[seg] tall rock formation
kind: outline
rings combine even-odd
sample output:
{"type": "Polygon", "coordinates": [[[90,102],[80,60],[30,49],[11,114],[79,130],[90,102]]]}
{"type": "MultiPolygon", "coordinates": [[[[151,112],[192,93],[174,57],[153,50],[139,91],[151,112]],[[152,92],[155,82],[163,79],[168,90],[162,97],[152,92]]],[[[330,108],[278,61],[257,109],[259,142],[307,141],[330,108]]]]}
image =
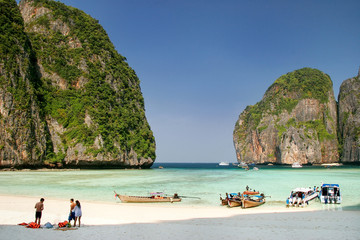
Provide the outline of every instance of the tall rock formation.
{"type": "Polygon", "coordinates": [[[9,166],[39,166],[45,158],[46,146],[45,124],[42,120],[37,98],[35,93],[40,81],[36,76],[36,60],[28,38],[24,31],[24,23],[15,0],[7,0],[5,1],[0,1],[0,167],[9,166]]]}
{"type": "Polygon", "coordinates": [[[269,87],[261,101],[255,105],[247,107],[240,115],[235,127],[233,136],[234,144],[238,161],[261,163],[267,163],[290,164],[297,162],[304,164],[311,164],[331,162],[338,162],[337,119],[336,102],[334,96],[331,80],[329,76],[318,70],[309,68],[304,68],[287,74],[280,77],[269,87]]]}
{"type": "Polygon", "coordinates": [[[22,0],[19,4],[22,18],[14,0],[1,1],[1,63],[0,67],[2,87],[0,94],[1,122],[0,153],[2,166],[13,166],[16,157],[18,165],[24,165],[28,161],[49,165],[85,167],[150,167],[155,159],[155,140],[145,115],[144,101],[140,87],[140,82],[133,69],[128,66],[126,59],[117,52],[106,33],[96,20],[79,10],[51,0],[22,0]]]}
{"type": "Polygon", "coordinates": [[[341,161],[347,163],[360,163],[360,68],[359,71],[358,76],[344,81],[341,85],[339,95],[338,103],[339,121],[339,140],[341,147],[341,161]]]}

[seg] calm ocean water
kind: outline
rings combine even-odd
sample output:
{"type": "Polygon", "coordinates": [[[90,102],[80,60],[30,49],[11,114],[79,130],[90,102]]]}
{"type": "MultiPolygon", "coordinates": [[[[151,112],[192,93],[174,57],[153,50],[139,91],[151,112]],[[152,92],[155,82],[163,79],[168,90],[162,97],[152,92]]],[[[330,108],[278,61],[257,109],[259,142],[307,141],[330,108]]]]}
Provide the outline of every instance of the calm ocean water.
{"type": "Polygon", "coordinates": [[[308,207],[318,209],[328,208],[338,210],[356,209],[360,211],[360,166],[344,166],[327,169],[319,166],[305,166],[300,169],[294,169],[290,167],[278,166],[258,166],[258,171],[252,170],[246,171],[233,165],[222,167],[215,163],[155,163],[152,169],[144,170],[91,170],[69,171],[34,171],[0,172],[0,194],[8,194],[51,198],[89,200],[107,202],[120,202],[114,198],[114,190],[121,194],[144,195],[154,191],[164,191],[169,194],[177,193],[182,196],[188,196],[182,202],[177,204],[195,206],[219,206],[219,194],[243,191],[247,185],[251,188],[264,192],[266,196],[270,196],[263,207],[273,207],[284,206],[285,201],[292,189],[299,187],[307,187],[320,186],[321,182],[340,184],[343,199],[343,203],[337,206],[320,204],[317,200],[311,202],[308,207]],[[190,197],[200,197],[200,200],[190,197]],[[159,165],[165,167],[160,170],[159,165]]]}

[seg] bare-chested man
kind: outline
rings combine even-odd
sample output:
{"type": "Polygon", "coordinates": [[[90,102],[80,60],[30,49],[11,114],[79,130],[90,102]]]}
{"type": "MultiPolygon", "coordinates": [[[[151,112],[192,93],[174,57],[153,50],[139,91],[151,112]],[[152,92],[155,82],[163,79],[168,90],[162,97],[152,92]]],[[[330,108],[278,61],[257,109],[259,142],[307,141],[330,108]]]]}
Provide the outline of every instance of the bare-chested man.
{"type": "Polygon", "coordinates": [[[71,199],[70,200],[70,211],[68,220],[71,225],[71,220],[74,220],[75,222],[75,213],[74,209],[76,205],[76,203],[75,203],[73,198],[71,199]]]}
{"type": "Polygon", "coordinates": [[[39,224],[40,225],[41,218],[42,216],[42,212],[44,208],[44,203],[43,205],[44,199],[45,198],[41,198],[40,201],[41,202],[36,203],[35,207],[36,211],[35,216],[35,223],[39,224]]]}

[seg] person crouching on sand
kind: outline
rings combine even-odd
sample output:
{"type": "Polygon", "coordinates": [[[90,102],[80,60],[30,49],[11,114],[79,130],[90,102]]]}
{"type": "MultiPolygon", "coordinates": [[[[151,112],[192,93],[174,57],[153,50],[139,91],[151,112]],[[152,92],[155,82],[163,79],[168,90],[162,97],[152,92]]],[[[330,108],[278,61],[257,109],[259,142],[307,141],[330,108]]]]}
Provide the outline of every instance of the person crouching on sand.
{"type": "Polygon", "coordinates": [[[36,203],[35,207],[36,211],[35,216],[35,223],[39,224],[40,225],[41,218],[42,216],[42,212],[44,208],[44,203],[43,205],[44,199],[45,198],[41,198],[40,201],[41,202],[36,203]]]}
{"type": "Polygon", "coordinates": [[[76,223],[78,219],[79,226],[80,228],[81,220],[82,212],[80,203],[77,199],[76,201],[76,205],[74,209],[75,213],[75,219],[74,226],[76,226],[76,223]]]}

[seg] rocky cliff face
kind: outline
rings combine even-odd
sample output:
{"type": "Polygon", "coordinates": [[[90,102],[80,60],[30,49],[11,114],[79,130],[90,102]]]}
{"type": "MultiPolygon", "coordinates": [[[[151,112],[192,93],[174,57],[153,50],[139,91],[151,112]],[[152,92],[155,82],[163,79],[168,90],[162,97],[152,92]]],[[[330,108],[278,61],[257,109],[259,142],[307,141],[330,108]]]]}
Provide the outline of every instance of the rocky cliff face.
{"type": "MultiPolygon", "coordinates": [[[[1,80],[6,79],[9,83],[11,89],[20,85],[16,82],[23,78],[23,85],[29,85],[28,90],[35,93],[23,94],[30,97],[25,104],[19,104],[23,112],[16,113],[11,111],[13,97],[10,90],[2,90],[0,104],[4,129],[9,126],[14,129],[8,135],[32,136],[31,141],[22,141],[12,145],[0,142],[1,154],[12,160],[15,153],[29,157],[40,164],[88,167],[150,167],[155,159],[155,140],[145,115],[144,102],[140,87],[140,82],[135,73],[128,65],[125,58],[117,52],[104,30],[95,19],[79,10],[51,0],[22,0],[19,5],[22,17],[17,6],[13,6],[18,14],[19,27],[22,31],[24,42],[19,47],[12,66],[17,66],[18,70],[11,71],[4,69],[5,57],[2,61],[1,70],[1,80]],[[19,132],[25,124],[37,126],[31,131],[19,132]],[[27,70],[30,61],[34,70],[27,70]],[[11,115],[10,119],[3,119],[6,114],[11,115]],[[31,154],[24,151],[25,144],[31,154]],[[23,114],[25,118],[18,118],[19,114],[23,114]],[[24,123],[15,123],[21,119],[24,123]],[[31,84],[32,78],[36,84],[31,84]],[[28,57],[33,53],[33,58],[28,57]]],[[[11,10],[8,25],[12,25],[13,17],[11,10]]],[[[3,157],[2,165],[13,165],[12,162],[6,162],[3,157]]],[[[11,29],[3,29],[12,36],[11,29]]],[[[5,51],[11,44],[4,47],[5,51]]],[[[25,163],[19,159],[19,164],[25,163]]],[[[10,1],[14,5],[16,1],[10,1]]]]}
{"type": "Polygon", "coordinates": [[[36,88],[39,84],[39,80],[36,76],[36,61],[28,38],[24,31],[24,23],[15,1],[0,1],[0,102],[0,167],[7,166],[39,166],[45,158],[46,146],[46,136],[45,123],[41,117],[41,113],[35,92],[36,88]]]}
{"type": "Polygon", "coordinates": [[[337,120],[336,102],[334,96],[330,77],[316,69],[304,68],[287,74],[279,78],[274,83],[266,92],[262,100],[253,106],[248,106],[240,115],[239,119],[236,124],[233,137],[238,161],[261,163],[267,163],[290,164],[297,162],[304,164],[309,164],[332,162],[338,162],[338,148],[336,118],[337,120]]]}
{"type": "Polygon", "coordinates": [[[344,81],[340,87],[338,108],[339,110],[339,141],[341,145],[342,153],[341,160],[342,162],[359,163],[360,161],[360,69],[358,76],[344,81]]]}

